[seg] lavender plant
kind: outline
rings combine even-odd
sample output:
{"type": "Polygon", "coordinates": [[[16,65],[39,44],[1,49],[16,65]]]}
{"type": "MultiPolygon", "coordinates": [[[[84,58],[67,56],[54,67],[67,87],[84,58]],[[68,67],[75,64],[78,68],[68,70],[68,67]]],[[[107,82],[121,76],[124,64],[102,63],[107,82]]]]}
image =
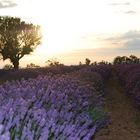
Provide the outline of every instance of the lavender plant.
{"type": "MultiPolygon", "coordinates": [[[[71,75],[57,75],[55,76],[39,76],[38,78],[18,81],[7,82],[0,86],[0,140],[90,140],[94,136],[96,131],[102,127],[107,121],[104,113],[102,110],[103,103],[103,99],[92,86],[87,83],[80,80],[76,79],[71,75]]],[[[100,75],[95,77],[101,80],[100,75]]],[[[98,81],[98,79],[95,80],[98,81]]]]}
{"type": "Polygon", "coordinates": [[[133,98],[137,106],[140,106],[140,87],[139,89],[140,85],[140,65],[138,64],[132,64],[130,65],[119,65],[115,66],[115,69],[123,86],[125,90],[126,94],[127,95],[128,95],[133,98]]]}

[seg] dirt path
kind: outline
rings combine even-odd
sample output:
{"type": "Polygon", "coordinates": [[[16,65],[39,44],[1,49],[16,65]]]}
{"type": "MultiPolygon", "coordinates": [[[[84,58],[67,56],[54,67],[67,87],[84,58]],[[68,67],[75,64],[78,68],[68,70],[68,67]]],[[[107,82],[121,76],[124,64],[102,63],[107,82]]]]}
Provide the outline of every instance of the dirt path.
{"type": "Polygon", "coordinates": [[[105,108],[109,114],[111,121],[109,125],[98,132],[96,136],[95,140],[140,140],[140,111],[137,110],[132,104],[132,103],[129,98],[125,95],[123,90],[121,86],[119,84],[117,78],[113,73],[112,76],[106,84],[106,96],[105,94],[106,101],[105,108]]]}

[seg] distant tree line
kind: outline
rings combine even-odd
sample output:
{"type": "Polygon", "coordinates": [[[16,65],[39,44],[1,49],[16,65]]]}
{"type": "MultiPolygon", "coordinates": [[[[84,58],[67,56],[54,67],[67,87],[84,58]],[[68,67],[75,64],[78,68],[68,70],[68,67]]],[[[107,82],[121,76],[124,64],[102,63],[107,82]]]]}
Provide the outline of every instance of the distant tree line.
{"type": "Polygon", "coordinates": [[[140,58],[138,58],[138,57],[134,55],[129,55],[131,56],[119,56],[115,57],[112,63],[111,63],[107,61],[101,60],[103,61],[97,62],[98,61],[90,62],[92,61],[88,58],[85,59],[85,63],[82,64],[81,60],[79,63],[79,65],[109,65],[124,64],[140,64],[140,58]]]}
{"type": "Polygon", "coordinates": [[[103,60],[99,62],[96,61],[92,62],[91,61],[89,58],[86,58],[85,61],[85,63],[82,63],[80,60],[79,65],[107,65],[111,64],[111,63],[103,60]]]}
{"type": "Polygon", "coordinates": [[[31,64],[27,64],[26,68],[40,68],[40,66],[33,63],[29,63],[31,64]]]}
{"type": "Polygon", "coordinates": [[[114,59],[113,64],[140,64],[140,58],[139,58],[134,55],[130,55],[129,57],[125,56],[118,56],[115,58],[114,59]]]}
{"type": "Polygon", "coordinates": [[[60,66],[64,66],[64,64],[60,63],[59,60],[58,60],[55,58],[48,60],[44,63],[48,64],[46,65],[50,67],[60,66]]]}
{"type": "MultiPolygon", "coordinates": [[[[97,62],[98,61],[90,62],[92,61],[88,58],[86,58],[84,63],[83,64],[80,60],[79,65],[79,66],[83,66],[96,65],[109,65],[124,64],[140,64],[140,58],[139,58],[134,55],[130,55],[129,57],[125,56],[119,56],[115,57],[112,63],[111,63],[107,61],[101,60],[103,61],[97,62]]],[[[55,59],[51,59],[46,61],[45,64],[46,62],[46,67],[53,67],[64,66],[64,64],[60,63],[58,59],[57,61],[56,57],[55,59]]],[[[27,64],[26,67],[27,68],[39,68],[40,66],[33,63],[29,63],[31,64],[27,64]]],[[[14,68],[11,64],[7,64],[2,68],[5,69],[12,69],[14,68]]]]}

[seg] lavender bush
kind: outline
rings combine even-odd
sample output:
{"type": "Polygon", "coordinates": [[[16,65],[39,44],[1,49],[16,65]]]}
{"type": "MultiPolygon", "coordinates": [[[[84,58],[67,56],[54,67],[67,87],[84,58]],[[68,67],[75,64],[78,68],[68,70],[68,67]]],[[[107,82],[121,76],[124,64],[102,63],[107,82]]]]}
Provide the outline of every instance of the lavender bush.
{"type": "Polygon", "coordinates": [[[115,70],[117,73],[121,82],[125,89],[127,95],[131,96],[134,100],[137,106],[138,105],[140,108],[140,65],[138,64],[132,64],[130,65],[119,65],[115,66],[115,70]]]}
{"type": "MultiPolygon", "coordinates": [[[[0,86],[0,140],[90,140],[94,136],[96,131],[102,127],[107,122],[105,114],[102,110],[103,102],[103,97],[98,95],[95,89],[88,84],[69,75],[65,76],[59,76],[41,76],[35,79],[30,79],[26,80],[16,81],[7,82],[0,86]]],[[[99,75],[95,78],[100,77],[99,75]]]]}

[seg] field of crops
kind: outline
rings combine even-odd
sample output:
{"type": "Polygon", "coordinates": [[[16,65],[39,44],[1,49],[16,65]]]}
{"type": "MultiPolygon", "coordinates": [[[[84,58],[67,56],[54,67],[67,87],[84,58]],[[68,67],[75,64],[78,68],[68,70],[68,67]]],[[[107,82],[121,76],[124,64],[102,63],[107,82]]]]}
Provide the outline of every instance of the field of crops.
{"type": "Polygon", "coordinates": [[[59,74],[55,75],[49,74],[45,76],[39,76],[34,79],[8,81],[1,85],[0,86],[0,140],[88,140],[92,139],[97,131],[108,123],[107,114],[103,111],[104,102],[103,93],[104,95],[103,87],[104,83],[108,78],[110,73],[110,69],[106,66],[99,66],[97,67],[89,67],[73,72],[66,74],[59,74]]]}
{"type": "Polygon", "coordinates": [[[117,75],[119,76],[120,81],[124,88],[126,95],[128,95],[134,99],[135,104],[139,107],[140,107],[140,65],[138,64],[132,64],[130,65],[119,65],[115,67],[116,73],[117,71],[117,75]]]}
{"type": "MultiPolygon", "coordinates": [[[[64,67],[54,68],[47,70],[42,68],[36,69],[28,69],[15,71],[13,70],[1,70],[0,73],[1,77],[0,94],[0,140],[94,140],[96,139],[95,135],[103,128],[109,124],[111,117],[105,108],[105,102],[110,102],[109,106],[114,106],[114,102],[118,102],[121,98],[119,97],[112,102],[106,98],[105,86],[109,79],[119,78],[118,84],[122,87],[127,95],[132,98],[135,104],[140,108],[140,68],[139,64],[135,64],[127,65],[121,64],[123,65],[116,65],[112,66],[106,65],[74,67],[64,67]]],[[[119,87],[115,86],[112,82],[118,82],[115,80],[113,80],[107,90],[112,88],[116,94],[119,87]],[[111,87],[112,85],[115,87],[111,87]]],[[[125,108],[122,104],[122,109],[118,109],[123,111],[123,107],[129,111],[132,108],[125,108]]],[[[121,95],[116,95],[113,94],[109,94],[114,98],[121,95]]],[[[112,124],[110,132],[116,127],[112,124]]],[[[123,126],[123,119],[119,118],[118,118],[123,126]]],[[[120,104],[116,103],[116,107],[118,110],[117,106],[120,104]]],[[[123,102],[124,101],[127,96],[123,98],[123,102]]],[[[121,111],[119,115],[123,114],[121,111]]],[[[122,128],[122,135],[124,130],[122,128]]],[[[129,122],[132,121],[128,119],[129,122]]],[[[124,102],[127,104],[127,101],[124,102]]]]}

